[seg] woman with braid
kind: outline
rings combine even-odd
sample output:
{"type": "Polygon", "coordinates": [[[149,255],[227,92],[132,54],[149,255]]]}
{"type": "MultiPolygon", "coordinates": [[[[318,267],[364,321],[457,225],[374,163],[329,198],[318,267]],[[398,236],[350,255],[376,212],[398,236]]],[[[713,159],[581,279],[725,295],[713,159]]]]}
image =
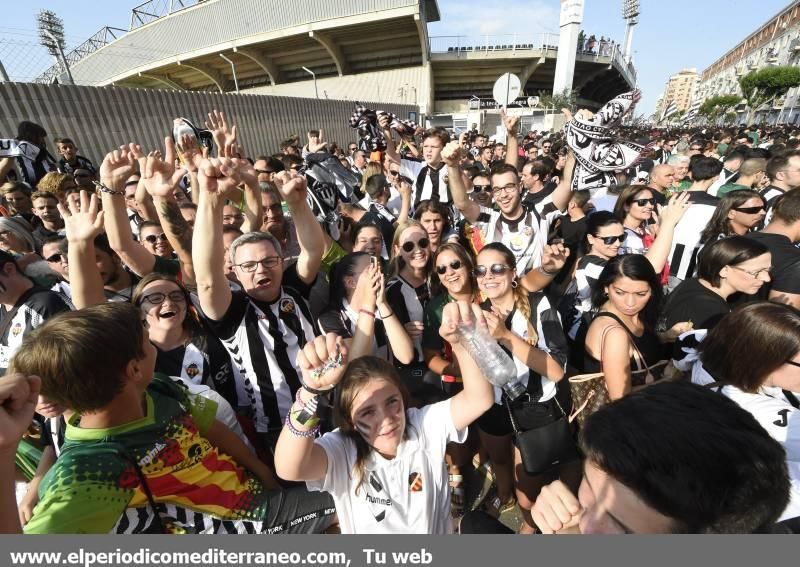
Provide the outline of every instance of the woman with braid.
{"type": "Polygon", "coordinates": [[[517,426],[523,431],[542,427],[560,418],[564,413],[556,398],[558,381],[563,379],[567,356],[566,341],[557,311],[542,292],[530,293],[520,285],[514,254],[502,243],[492,243],[485,246],[477,257],[475,271],[478,287],[486,299],[481,306],[491,334],[512,358],[517,370],[516,380],[524,389],[523,393],[511,399],[505,389],[495,388],[495,403],[477,422],[483,445],[487,450],[497,482],[497,497],[489,506],[499,513],[512,509],[514,504],[514,491],[524,518],[520,533],[532,533],[535,528],[529,512],[541,488],[549,480],[547,475],[532,476],[525,473],[519,450],[512,446],[512,425],[509,412],[513,412],[517,426]]]}

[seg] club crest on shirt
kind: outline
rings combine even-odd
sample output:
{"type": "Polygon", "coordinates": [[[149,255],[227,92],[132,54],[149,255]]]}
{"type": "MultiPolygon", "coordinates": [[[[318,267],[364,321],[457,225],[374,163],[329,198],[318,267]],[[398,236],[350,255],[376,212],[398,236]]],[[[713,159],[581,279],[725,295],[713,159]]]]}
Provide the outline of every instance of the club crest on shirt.
{"type": "Polygon", "coordinates": [[[423,489],[423,478],[421,473],[416,472],[412,472],[409,476],[409,490],[412,492],[421,492],[423,489]]]}
{"type": "Polygon", "coordinates": [[[200,371],[198,365],[194,363],[192,363],[187,366],[185,370],[188,377],[192,379],[196,377],[199,373],[200,371]]]}
{"type": "Polygon", "coordinates": [[[295,310],[295,304],[293,300],[288,298],[284,298],[286,299],[282,299],[279,305],[280,311],[287,314],[295,310]]]}
{"type": "Polygon", "coordinates": [[[12,327],[11,332],[11,334],[15,337],[19,336],[22,332],[23,331],[22,324],[18,322],[12,327]]]}

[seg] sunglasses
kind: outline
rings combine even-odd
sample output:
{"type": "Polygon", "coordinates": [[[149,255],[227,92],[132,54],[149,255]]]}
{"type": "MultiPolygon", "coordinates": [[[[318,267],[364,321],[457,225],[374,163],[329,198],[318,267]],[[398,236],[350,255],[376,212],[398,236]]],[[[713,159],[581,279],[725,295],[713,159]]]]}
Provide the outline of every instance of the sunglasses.
{"type": "Polygon", "coordinates": [[[765,211],[765,206],[756,206],[754,207],[734,207],[735,211],[747,214],[756,214],[765,211]]]}
{"type": "Polygon", "coordinates": [[[400,172],[399,171],[391,170],[390,169],[389,174],[394,177],[398,176],[400,172]]]}
{"type": "Polygon", "coordinates": [[[148,235],[143,239],[149,243],[154,244],[159,241],[162,242],[167,242],[168,239],[164,233],[158,235],[152,234],[148,235]]]}
{"type": "Polygon", "coordinates": [[[787,360],[785,363],[793,366],[800,367],[800,363],[796,362],[792,360],[787,360]]]}
{"type": "Polygon", "coordinates": [[[411,253],[417,245],[421,249],[427,249],[430,243],[428,238],[423,237],[416,242],[412,241],[408,241],[402,244],[401,247],[402,250],[407,253],[411,253]]]}
{"type": "Polygon", "coordinates": [[[62,261],[62,257],[65,262],[67,259],[67,254],[57,253],[46,258],[46,261],[51,263],[60,262],[62,261]]]}
{"type": "Polygon", "coordinates": [[[73,178],[88,178],[91,176],[88,174],[81,173],[79,174],[74,174],[73,178]]]}
{"type": "Polygon", "coordinates": [[[167,294],[160,292],[155,292],[142,297],[141,303],[149,303],[155,305],[159,305],[163,303],[167,297],[174,303],[181,303],[185,302],[185,296],[182,291],[176,290],[167,294]]]}
{"type": "Polygon", "coordinates": [[[601,237],[594,237],[603,241],[604,245],[612,245],[618,241],[622,244],[626,238],[627,234],[625,233],[620,235],[601,237]]]}
{"type": "Polygon", "coordinates": [[[494,264],[487,268],[487,266],[481,265],[475,267],[474,272],[475,277],[482,278],[486,276],[489,271],[494,275],[498,275],[499,276],[504,274],[511,269],[508,265],[500,264],[494,264]]]}
{"type": "Polygon", "coordinates": [[[256,169],[255,171],[259,174],[273,174],[276,173],[272,170],[256,169]]]}
{"type": "Polygon", "coordinates": [[[474,185],[473,187],[475,191],[480,192],[486,192],[491,193],[492,191],[492,187],[489,183],[488,185],[474,185]]]}
{"type": "MultiPolygon", "coordinates": [[[[449,267],[454,271],[459,270],[462,266],[462,262],[459,260],[455,260],[449,263],[449,267]]],[[[439,275],[443,275],[446,273],[448,265],[441,265],[436,267],[436,270],[439,275]]]]}
{"type": "Polygon", "coordinates": [[[641,207],[644,207],[649,204],[655,206],[656,202],[655,198],[650,198],[648,199],[636,199],[631,202],[641,207]]]}

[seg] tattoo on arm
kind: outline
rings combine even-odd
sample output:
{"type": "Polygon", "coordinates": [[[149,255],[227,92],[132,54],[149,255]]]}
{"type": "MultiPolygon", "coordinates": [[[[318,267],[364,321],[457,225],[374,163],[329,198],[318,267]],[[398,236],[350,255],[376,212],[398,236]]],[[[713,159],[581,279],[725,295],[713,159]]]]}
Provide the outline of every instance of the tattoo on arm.
{"type": "Polygon", "coordinates": [[[159,206],[162,220],[165,230],[172,234],[184,250],[190,253],[192,242],[192,229],[183,217],[176,202],[164,199],[160,199],[159,206]]]}

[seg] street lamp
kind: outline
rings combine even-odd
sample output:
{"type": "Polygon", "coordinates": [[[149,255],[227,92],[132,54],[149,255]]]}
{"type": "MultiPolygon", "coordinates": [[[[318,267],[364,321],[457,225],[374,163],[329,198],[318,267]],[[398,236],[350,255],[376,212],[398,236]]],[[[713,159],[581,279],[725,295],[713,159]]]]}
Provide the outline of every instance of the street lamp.
{"type": "Polygon", "coordinates": [[[314,82],[315,96],[318,100],[319,98],[317,88],[316,76],[314,72],[307,68],[307,67],[303,66],[302,68],[305,72],[309,73],[312,77],[314,82]]]}
{"type": "Polygon", "coordinates": [[[220,57],[222,58],[230,64],[232,71],[233,78],[235,86],[236,93],[239,94],[239,89],[238,82],[236,74],[235,66],[232,60],[227,57],[223,54],[220,53],[220,57]]]}

